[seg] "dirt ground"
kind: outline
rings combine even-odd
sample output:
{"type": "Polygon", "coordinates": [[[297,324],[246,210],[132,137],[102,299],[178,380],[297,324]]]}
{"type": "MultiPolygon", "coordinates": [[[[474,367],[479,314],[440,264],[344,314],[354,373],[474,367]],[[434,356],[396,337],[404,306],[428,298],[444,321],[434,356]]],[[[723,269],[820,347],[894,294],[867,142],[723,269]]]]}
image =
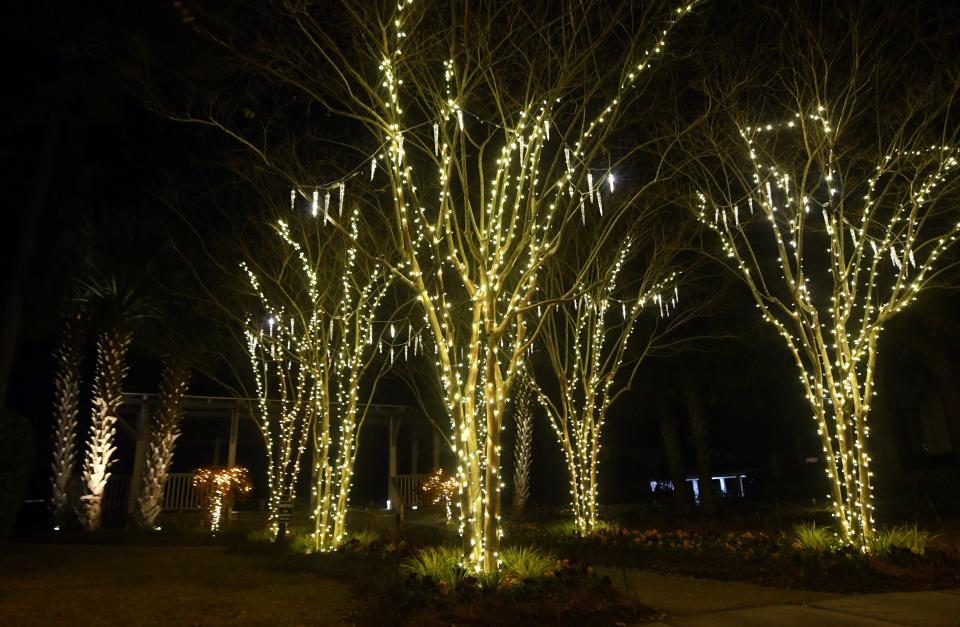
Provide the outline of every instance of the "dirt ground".
{"type": "Polygon", "coordinates": [[[8,544],[0,547],[0,625],[7,627],[23,625],[40,626],[69,625],[338,625],[351,606],[350,589],[345,583],[324,579],[308,573],[290,574],[268,570],[267,562],[252,556],[228,554],[223,547],[8,544]]]}

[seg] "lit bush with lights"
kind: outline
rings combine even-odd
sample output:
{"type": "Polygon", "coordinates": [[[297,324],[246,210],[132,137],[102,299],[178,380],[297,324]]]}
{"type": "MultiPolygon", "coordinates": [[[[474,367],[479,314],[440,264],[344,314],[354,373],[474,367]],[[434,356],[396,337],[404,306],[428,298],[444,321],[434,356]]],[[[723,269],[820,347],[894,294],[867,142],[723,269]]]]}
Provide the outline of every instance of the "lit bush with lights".
{"type": "Polygon", "coordinates": [[[240,466],[230,466],[228,467],[205,467],[194,471],[192,482],[193,488],[200,496],[201,507],[205,514],[205,523],[209,525],[211,532],[216,533],[220,530],[224,517],[228,514],[237,495],[244,496],[250,493],[253,486],[248,470],[240,466]]]}
{"type": "Polygon", "coordinates": [[[446,514],[446,518],[448,522],[452,521],[452,513],[451,506],[456,495],[457,491],[457,481],[455,476],[446,476],[442,469],[437,469],[434,473],[427,478],[422,487],[423,492],[429,497],[433,505],[443,504],[446,514]]]}

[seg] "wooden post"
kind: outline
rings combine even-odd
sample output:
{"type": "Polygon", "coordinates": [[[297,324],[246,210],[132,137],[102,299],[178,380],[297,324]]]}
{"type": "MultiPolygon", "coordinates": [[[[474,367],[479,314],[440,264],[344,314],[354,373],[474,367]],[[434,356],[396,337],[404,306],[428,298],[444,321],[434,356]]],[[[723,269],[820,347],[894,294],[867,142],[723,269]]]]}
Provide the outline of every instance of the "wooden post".
{"type": "Polygon", "coordinates": [[[239,407],[240,406],[236,405],[231,416],[228,449],[227,466],[233,466],[236,464],[236,453],[238,437],[239,407]]]}
{"type": "Polygon", "coordinates": [[[414,432],[411,437],[411,475],[415,477],[418,473],[418,457],[419,453],[418,446],[418,441],[416,433],[414,432]]]}
{"type": "Polygon", "coordinates": [[[149,434],[149,408],[146,395],[141,400],[140,409],[137,416],[135,431],[135,448],[133,466],[129,485],[127,503],[127,513],[132,515],[135,511],[142,483],[142,477],[145,464],[146,451],[149,434]]]}
{"type": "MultiPolygon", "coordinates": [[[[228,441],[227,462],[227,466],[231,467],[236,464],[236,452],[238,436],[239,410],[239,401],[234,406],[231,416],[228,441]]],[[[232,527],[233,515],[232,506],[227,513],[225,524],[228,528],[232,527]]],[[[219,455],[219,439],[218,441],[218,457],[219,455]]]]}
{"type": "MultiPolygon", "coordinates": [[[[388,499],[390,498],[391,482],[397,475],[397,446],[396,437],[399,426],[398,422],[395,427],[395,420],[393,416],[389,417],[388,433],[388,499]]],[[[396,504],[391,504],[395,506],[396,504]]]]}
{"type": "Polygon", "coordinates": [[[319,500],[319,495],[317,488],[319,457],[316,445],[316,439],[310,436],[308,445],[311,452],[310,485],[310,502],[309,509],[311,520],[316,516],[319,500]]]}
{"type": "Polygon", "coordinates": [[[440,468],[440,433],[434,427],[432,442],[432,470],[436,470],[440,468]]]}

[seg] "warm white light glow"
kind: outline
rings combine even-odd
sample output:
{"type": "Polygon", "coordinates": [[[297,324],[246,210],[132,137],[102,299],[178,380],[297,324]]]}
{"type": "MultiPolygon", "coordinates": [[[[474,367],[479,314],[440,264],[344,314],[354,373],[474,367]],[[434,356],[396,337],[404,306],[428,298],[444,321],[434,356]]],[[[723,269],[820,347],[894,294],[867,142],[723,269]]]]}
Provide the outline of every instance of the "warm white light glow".
{"type": "Polygon", "coordinates": [[[877,161],[870,162],[858,154],[843,153],[842,128],[830,122],[827,107],[819,105],[784,122],[741,129],[744,171],[735,173],[746,183],[746,197],[732,203],[707,190],[699,195],[699,219],[719,236],[725,254],[746,283],[763,318],[777,329],[795,362],[825,456],[832,505],[843,539],[866,549],[874,529],[873,471],[869,440],[878,341],[885,323],[914,299],[935,273],[934,264],[957,239],[960,222],[940,208],[940,196],[956,179],[958,151],[950,146],[932,145],[921,148],[897,143],[877,161]],[[757,248],[771,241],[777,264],[768,264],[757,248]],[[742,215],[754,215],[763,225],[745,227],[742,215]]]}

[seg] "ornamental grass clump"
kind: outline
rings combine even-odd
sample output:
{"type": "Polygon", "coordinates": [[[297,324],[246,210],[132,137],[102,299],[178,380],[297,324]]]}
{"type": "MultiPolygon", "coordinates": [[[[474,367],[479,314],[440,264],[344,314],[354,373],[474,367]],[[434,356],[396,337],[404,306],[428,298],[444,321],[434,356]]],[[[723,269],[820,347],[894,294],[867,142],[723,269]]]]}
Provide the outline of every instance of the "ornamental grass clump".
{"type": "Polygon", "coordinates": [[[840,542],[838,537],[834,531],[827,527],[817,527],[816,523],[802,523],[794,526],[795,547],[821,553],[835,551],[840,547],[840,542]]]}
{"type": "Polygon", "coordinates": [[[557,557],[534,547],[523,546],[507,547],[501,552],[500,557],[503,563],[503,568],[507,573],[513,575],[517,580],[539,579],[556,569],[557,557]]]}
{"type": "Polygon", "coordinates": [[[870,542],[870,552],[877,555],[883,555],[889,553],[895,548],[906,549],[916,555],[924,555],[927,546],[933,538],[928,532],[919,530],[916,524],[912,526],[901,525],[876,531],[870,542]]]}
{"type": "Polygon", "coordinates": [[[460,564],[461,552],[459,548],[455,547],[440,546],[423,548],[411,557],[403,561],[400,568],[405,572],[424,578],[432,579],[442,586],[451,591],[461,582],[465,575],[465,571],[460,564]]]}

